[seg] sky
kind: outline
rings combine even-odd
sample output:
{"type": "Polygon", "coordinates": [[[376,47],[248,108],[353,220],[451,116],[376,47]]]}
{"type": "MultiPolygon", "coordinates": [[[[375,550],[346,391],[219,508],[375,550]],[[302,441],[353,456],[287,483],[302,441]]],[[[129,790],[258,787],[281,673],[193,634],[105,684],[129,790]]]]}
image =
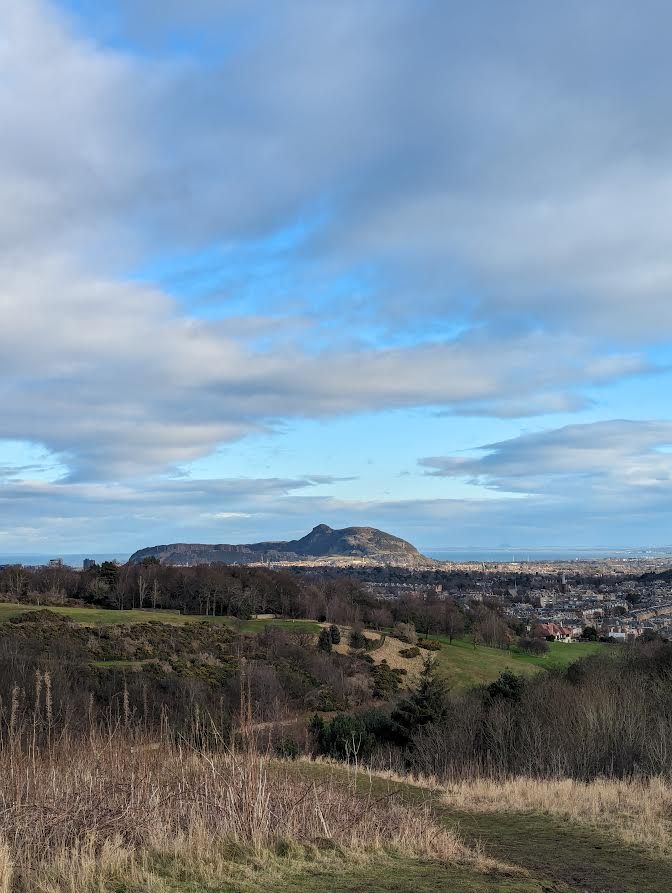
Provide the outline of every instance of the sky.
{"type": "Polygon", "coordinates": [[[0,0],[0,553],[126,552],[165,542],[239,542],[300,537],[317,524],[379,526],[424,548],[622,548],[672,545],[672,56],[669,52],[672,7],[663,0],[511,0],[505,4],[482,0],[137,0],[0,0]]]}

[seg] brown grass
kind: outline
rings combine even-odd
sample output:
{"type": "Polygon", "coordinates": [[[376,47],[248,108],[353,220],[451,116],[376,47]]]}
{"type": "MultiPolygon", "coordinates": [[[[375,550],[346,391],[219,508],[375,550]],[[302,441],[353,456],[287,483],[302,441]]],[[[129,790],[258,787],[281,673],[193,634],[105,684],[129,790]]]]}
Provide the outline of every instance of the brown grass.
{"type": "Polygon", "coordinates": [[[622,780],[601,778],[586,782],[569,779],[549,779],[518,777],[504,780],[487,778],[455,779],[448,784],[433,777],[400,774],[393,771],[366,769],[368,775],[431,790],[448,807],[467,812],[509,813],[520,812],[560,816],[574,822],[608,831],[628,844],[635,844],[658,856],[672,857],[672,783],[660,777],[622,780]]]}
{"type": "Polygon", "coordinates": [[[251,750],[207,754],[162,744],[157,747],[130,747],[122,738],[92,737],[84,742],[64,741],[42,752],[0,751],[0,842],[0,893],[31,890],[35,893],[103,893],[121,878],[152,890],[163,890],[157,867],[169,865],[186,876],[214,880],[229,876],[232,862],[257,865],[272,862],[278,852],[329,854],[345,851],[362,859],[373,853],[396,852],[469,865],[481,871],[502,867],[463,845],[453,832],[435,823],[429,809],[407,807],[390,795],[380,798],[359,796],[338,781],[303,779],[295,764],[274,762],[251,750]]]}
{"type": "Polygon", "coordinates": [[[587,783],[570,779],[550,780],[527,778],[517,778],[505,781],[483,779],[456,781],[445,787],[442,800],[450,806],[471,811],[504,812],[532,812],[560,816],[576,822],[609,829],[627,843],[634,843],[660,855],[672,856],[672,784],[660,778],[624,780],[600,779],[587,783]]]}
{"type": "MultiPolygon", "coordinates": [[[[376,665],[385,660],[392,669],[403,669],[407,671],[407,675],[403,678],[402,685],[407,688],[416,682],[422,671],[425,657],[429,653],[421,649],[420,655],[414,658],[405,658],[400,655],[400,651],[409,647],[408,643],[387,634],[385,642],[381,647],[368,652],[376,665]]],[[[350,653],[349,642],[350,627],[341,627],[342,638],[339,644],[333,646],[333,650],[342,654],[350,653]]],[[[366,629],[364,634],[369,638],[377,640],[381,633],[374,630],[366,629]]],[[[323,627],[330,624],[322,624],[323,627]]]]}

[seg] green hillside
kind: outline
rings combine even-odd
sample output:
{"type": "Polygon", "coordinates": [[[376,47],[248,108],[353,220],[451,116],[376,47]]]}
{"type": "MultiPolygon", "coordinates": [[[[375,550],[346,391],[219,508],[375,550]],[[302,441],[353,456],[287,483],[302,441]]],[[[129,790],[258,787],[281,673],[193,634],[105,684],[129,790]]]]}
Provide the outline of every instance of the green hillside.
{"type": "Polygon", "coordinates": [[[551,642],[547,654],[540,656],[529,655],[514,647],[507,650],[479,645],[474,648],[473,643],[466,638],[456,639],[450,645],[446,637],[436,636],[443,644],[442,650],[437,653],[438,665],[451,687],[458,688],[492,681],[503,671],[507,669],[519,674],[530,674],[542,669],[562,668],[583,657],[608,647],[602,643],[581,642],[573,643],[551,642]]]}
{"type": "MultiPolygon", "coordinates": [[[[270,624],[288,629],[319,633],[320,625],[313,621],[305,620],[270,619],[241,621],[229,616],[182,614],[173,611],[144,609],[140,610],[116,610],[103,608],[46,606],[46,609],[67,617],[76,623],[93,626],[155,622],[181,625],[205,622],[217,625],[237,626],[244,631],[254,632],[262,629],[270,624]]],[[[28,611],[44,610],[45,607],[13,603],[0,603],[0,622],[8,620],[28,611]]]]}

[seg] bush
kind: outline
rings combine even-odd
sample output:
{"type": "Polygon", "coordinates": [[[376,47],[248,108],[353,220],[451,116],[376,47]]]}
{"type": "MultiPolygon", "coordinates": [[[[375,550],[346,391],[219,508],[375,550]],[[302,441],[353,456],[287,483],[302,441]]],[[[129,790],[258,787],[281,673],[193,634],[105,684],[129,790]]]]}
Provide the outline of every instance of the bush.
{"type": "Polygon", "coordinates": [[[522,694],[524,685],[524,681],[522,677],[515,674],[508,670],[504,670],[500,675],[498,679],[488,685],[487,691],[491,699],[495,699],[499,698],[510,701],[520,701],[522,694]]]}
{"type": "Polygon", "coordinates": [[[417,634],[415,627],[412,623],[407,623],[399,622],[394,626],[392,634],[397,638],[412,645],[416,644],[418,640],[417,634]]]}
{"type": "Polygon", "coordinates": [[[374,737],[368,731],[363,720],[359,717],[346,714],[339,714],[330,722],[326,722],[316,715],[310,723],[309,729],[317,751],[322,754],[338,759],[349,759],[355,751],[361,756],[369,753],[375,742],[374,737]]]}
{"type": "Polygon", "coordinates": [[[374,651],[379,649],[385,644],[386,638],[386,634],[381,634],[378,639],[374,639],[366,638],[366,647],[367,651],[374,651]]]}
{"type": "Polygon", "coordinates": [[[417,646],[413,646],[406,648],[399,651],[400,656],[405,658],[410,659],[414,658],[420,655],[420,650],[417,646]]]}
{"type": "Polygon", "coordinates": [[[299,745],[293,738],[283,737],[276,742],[275,749],[277,756],[281,758],[295,760],[299,754],[299,745]]]}
{"type": "Polygon", "coordinates": [[[518,647],[524,652],[533,655],[541,655],[547,653],[549,649],[547,641],[541,638],[532,636],[522,636],[518,642],[518,647]]]}
{"type": "Polygon", "coordinates": [[[390,697],[398,691],[403,671],[391,668],[385,659],[373,670],[373,679],[374,683],[373,692],[374,697],[379,699],[384,700],[390,697]]]}
{"type": "Polygon", "coordinates": [[[418,641],[418,645],[422,648],[426,650],[433,651],[440,651],[442,647],[442,643],[440,641],[432,639],[423,638],[418,641]]]}
{"type": "Polygon", "coordinates": [[[329,632],[331,639],[332,644],[337,645],[341,642],[341,634],[339,628],[336,624],[332,624],[329,628],[329,632]]]}

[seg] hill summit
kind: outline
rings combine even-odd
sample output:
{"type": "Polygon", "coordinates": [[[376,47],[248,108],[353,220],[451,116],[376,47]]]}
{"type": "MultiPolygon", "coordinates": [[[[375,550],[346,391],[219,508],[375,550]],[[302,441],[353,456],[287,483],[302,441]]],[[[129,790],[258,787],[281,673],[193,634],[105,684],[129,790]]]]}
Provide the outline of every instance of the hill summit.
{"type": "Polygon", "coordinates": [[[402,539],[372,527],[349,527],[342,529],[334,529],[325,524],[319,524],[299,540],[262,542],[249,544],[196,544],[178,543],[154,546],[138,550],[128,560],[136,564],[149,557],[157,557],[163,564],[182,565],[206,564],[215,562],[234,563],[254,563],[262,561],[286,561],[310,559],[351,558],[367,559],[375,562],[395,564],[413,564],[428,561],[413,545],[402,539]]]}

